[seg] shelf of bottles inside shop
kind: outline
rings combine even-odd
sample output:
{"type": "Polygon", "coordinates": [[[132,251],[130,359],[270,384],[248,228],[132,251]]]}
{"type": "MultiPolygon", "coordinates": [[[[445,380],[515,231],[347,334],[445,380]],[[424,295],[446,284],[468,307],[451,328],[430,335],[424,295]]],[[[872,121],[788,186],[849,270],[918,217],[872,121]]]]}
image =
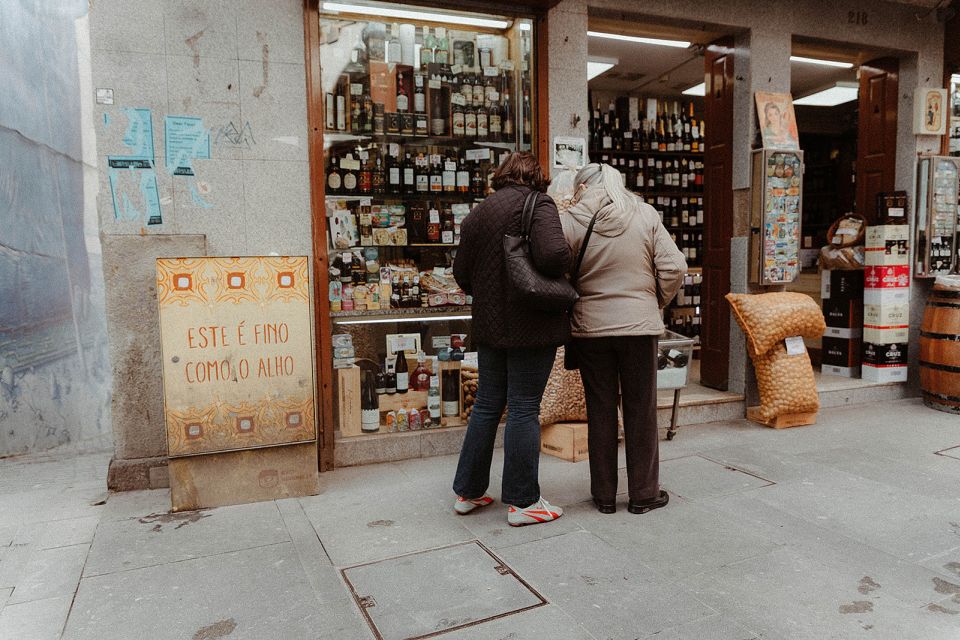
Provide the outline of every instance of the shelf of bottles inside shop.
{"type": "Polygon", "coordinates": [[[460,222],[489,191],[493,170],[510,151],[530,148],[533,133],[530,76],[530,31],[520,31],[513,42],[504,36],[440,26],[368,22],[357,37],[346,64],[325,96],[326,198],[331,256],[331,309],[334,317],[370,315],[465,308],[471,300],[455,284],[450,267],[459,239],[460,222]]]}
{"type": "Polygon", "coordinates": [[[679,101],[653,98],[642,99],[621,97],[610,101],[605,112],[598,100],[591,112],[590,131],[591,159],[612,165],[620,171],[625,185],[657,209],[665,226],[684,255],[689,268],[678,296],[665,311],[665,323],[670,330],[692,338],[699,345],[702,321],[700,298],[702,275],[704,216],[704,171],[703,154],[705,138],[704,121],[696,116],[692,101],[683,107],[679,101]],[[655,115],[651,118],[639,117],[639,113],[655,115]],[[647,110],[640,108],[645,99],[647,110]]]}

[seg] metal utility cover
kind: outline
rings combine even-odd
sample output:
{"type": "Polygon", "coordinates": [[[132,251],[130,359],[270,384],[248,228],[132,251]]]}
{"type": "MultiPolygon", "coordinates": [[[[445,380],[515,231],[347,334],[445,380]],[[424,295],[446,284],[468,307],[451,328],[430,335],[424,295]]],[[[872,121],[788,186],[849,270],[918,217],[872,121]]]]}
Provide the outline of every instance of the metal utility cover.
{"type": "Polygon", "coordinates": [[[477,540],[344,569],[342,573],[377,638],[381,640],[409,640],[429,637],[544,605],[546,600],[477,540]]]}

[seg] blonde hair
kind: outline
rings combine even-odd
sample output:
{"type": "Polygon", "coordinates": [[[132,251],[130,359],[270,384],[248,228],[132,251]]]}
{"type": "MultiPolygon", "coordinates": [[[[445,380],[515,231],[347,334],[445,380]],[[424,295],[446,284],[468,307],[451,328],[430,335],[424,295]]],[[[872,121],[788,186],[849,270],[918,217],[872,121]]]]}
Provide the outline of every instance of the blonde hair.
{"type": "Polygon", "coordinates": [[[574,189],[579,189],[581,185],[585,185],[589,188],[602,188],[618,210],[627,211],[633,208],[640,199],[624,186],[622,176],[618,170],[607,164],[591,163],[586,165],[578,171],[574,179],[574,189]]]}

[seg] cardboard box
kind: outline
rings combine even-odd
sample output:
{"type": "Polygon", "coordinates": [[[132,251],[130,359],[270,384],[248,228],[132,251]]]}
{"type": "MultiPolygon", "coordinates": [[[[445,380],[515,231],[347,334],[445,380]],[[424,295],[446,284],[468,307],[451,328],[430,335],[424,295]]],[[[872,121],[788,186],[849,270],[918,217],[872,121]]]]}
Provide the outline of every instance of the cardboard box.
{"type": "Polygon", "coordinates": [[[894,241],[908,241],[910,237],[909,225],[903,224],[897,225],[880,225],[868,227],[865,234],[865,246],[867,249],[876,248],[884,248],[887,242],[894,241]]]}
{"type": "Polygon", "coordinates": [[[829,365],[849,368],[859,366],[861,359],[861,347],[862,343],[860,339],[848,339],[828,337],[822,337],[821,360],[822,365],[829,365]]]}
{"type": "Polygon", "coordinates": [[[863,341],[880,344],[887,343],[906,343],[909,339],[909,327],[865,326],[863,330],[863,341]]]}
{"type": "Polygon", "coordinates": [[[863,324],[863,306],[860,299],[838,298],[832,298],[823,301],[822,306],[825,322],[828,327],[849,328],[860,328],[863,324]]]}
{"type": "Polygon", "coordinates": [[[865,250],[865,266],[909,266],[909,253],[905,242],[899,245],[889,246],[885,248],[871,249],[865,250]]]}
{"type": "Polygon", "coordinates": [[[860,270],[822,270],[821,275],[821,296],[822,300],[833,299],[856,299],[861,297],[864,287],[864,272],[860,270]]]}
{"type": "Polygon", "coordinates": [[[869,364],[875,367],[896,367],[907,366],[908,348],[908,343],[893,343],[887,344],[863,343],[863,364],[869,364]]]}
{"type": "Polygon", "coordinates": [[[908,265],[890,265],[888,266],[871,266],[865,267],[864,274],[864,289],[908,289],[910,285],[910,269],[908,265]]]}
{"type": "Polygon", "coordinates": [[[873,382],[882,383],[906,382],[908,374],[908,367],[904,366],[898,367],[877,367],[870,365],[864,365],[862,368],[862,378],[873,382]]]}
{"type": "Polygon", "coordinates": [[[821,365],[821,373],[824,375],[830,375],[851,378],[857,378],[861,377],[861,367],[843,367],[831,365],[821,365]]]}
{"type": "Polygon", "coordinates": [[[905,327],[909,326],[909,303],[902,303],[900,304],[864,304],[864,310],[863,325],[876,328],[881,327],[905,327]]]}
{"type": "Polygon", "coordinates": [[[560,423],[546,426],[541,429],[541,452],[556,457],[572,462],[578,462],[588,458],[588,428],[586,423],[560,423]]]}
{"type": "Polygon", "coordinates": [[[169,459],[169,471],[172,511],[183,511],[268,500],[315,495],[319,492],[318,471],[318,453],[316,440],[306,443],[169,459]]]}
{"type": "Polygon", "coordinates": [[[863,334],[863,329],[859,328],[850,328],[832,327],[828,326],[822,336],[847,339],[861,339],[863,334]]]}
{"type": "Polygon", "coordinates": [[[884,306],[905,304],[909,303],[910,295],[910,288],[879,289],[869,288],[864,290],[863,295],[864,304],[875,305],[884,305],[884,306]]]}
{"type": "Polygon", "coordinates": [[[384,105],[384,112],[389,113],[396,112],[397,80],[395,65],[372,59],[369,63],[370,75],[370,93],[372,101],[384,105]]]}

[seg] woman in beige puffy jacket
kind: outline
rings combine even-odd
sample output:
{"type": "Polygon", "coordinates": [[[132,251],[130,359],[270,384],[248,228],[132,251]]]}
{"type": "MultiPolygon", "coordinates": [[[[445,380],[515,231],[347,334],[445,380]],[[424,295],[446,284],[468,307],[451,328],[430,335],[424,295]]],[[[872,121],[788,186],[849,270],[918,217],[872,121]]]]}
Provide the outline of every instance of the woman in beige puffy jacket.
{"type": "Polygon", "coordinates": [[[614,513],[618,474],[617,434],[618,424],[618,398],[622,399],[629,496],[628,511],[640,514],[666,505],[669,497],[659,486],[659,471],[656,393],[658,338],[664,331],[662,309],[672,300],[680,286],[687,267],[683,256],[662,224],[658,212],[624,187],[621,176],[612,166],[593,163],[582,168],[575,177],[573,203],[562,216],[563,230],[574,256],[578,255],[592,218],[596,217],[576,283],[580,298],[572,311],[571,359],[579,364],[585,390],[589,427],[588,436],[592,494],[597,508],[604,513],[614,513]]]}

